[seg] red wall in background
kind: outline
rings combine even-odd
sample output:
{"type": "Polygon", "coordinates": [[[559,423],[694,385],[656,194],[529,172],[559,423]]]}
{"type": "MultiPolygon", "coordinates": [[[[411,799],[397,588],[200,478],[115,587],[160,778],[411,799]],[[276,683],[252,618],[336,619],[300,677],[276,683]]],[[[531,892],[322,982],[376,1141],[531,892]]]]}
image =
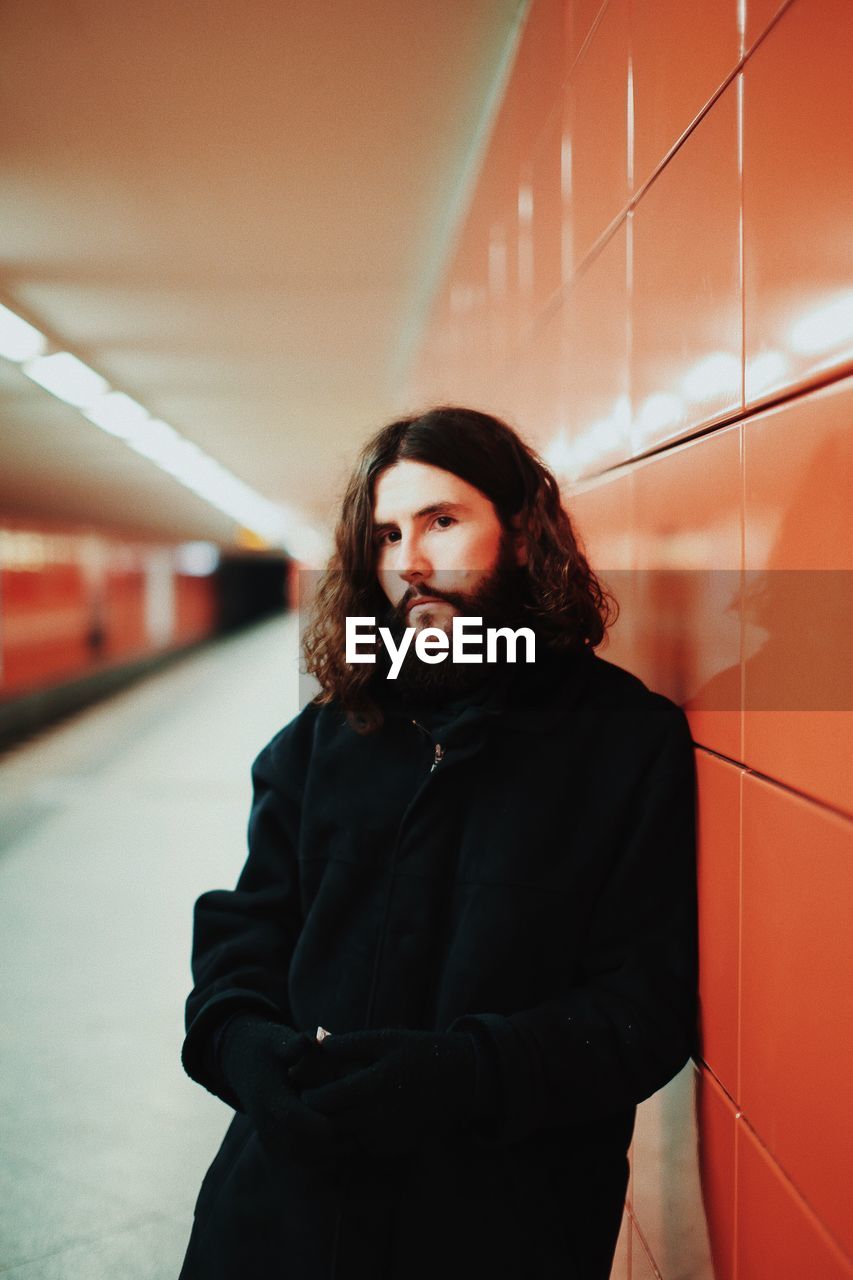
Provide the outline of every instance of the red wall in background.
{"type": "Polygon", "coordinates": [[[217,602],[213,588],[213,579],[208,577],[191,577],[183,575],[177,578],[175,637],[175,642],[179,645],[191,643],[212,634],[216,627],[217,602]]]}
{"type": "Polygon", "coordinates": [[[214,577],[191,577],[178,571],[172,547],[130,541],[120,534],[0,517],[0,698],[21,695],[103,668],[178,647],[212,634],[218,621],[214,577]]]}
{"type": "Polygon", "coordinates": [[[839,0],[533,0],[475,189],[433,310],[411,390],[415,403],[451,401],[489,410],[513,421],[554,468],[591,562],[618,598],[623,613],[601,653],[684,705],[691,720],[698,766],[702,1053],[670,1086],[641,1105],[631,1154],[632,1178],[612,1280],[713,1276],[726,1280],[830,1280],[853,1275],[853,1138],[846,1065],[853,1057],[853,935],[842,914],[853,888],[853,700],[849,656],[853,538],[849,484],[853,468],[853,148],[853,95],[850,91],[853,4],[839,0]]]}

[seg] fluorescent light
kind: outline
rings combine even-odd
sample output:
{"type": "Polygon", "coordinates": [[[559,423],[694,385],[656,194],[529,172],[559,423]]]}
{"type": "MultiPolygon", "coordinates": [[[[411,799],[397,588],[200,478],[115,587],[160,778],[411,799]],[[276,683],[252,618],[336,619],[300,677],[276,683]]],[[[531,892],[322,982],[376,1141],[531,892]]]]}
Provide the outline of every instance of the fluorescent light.
{"type": "Polygon", "coordinates": [[[199,577],[209,576],[217,569],[220,557],[218,547],[213,543],[205,541],[194,541],[181,544],[176,548],[176,566],[178,573],[188,576],[199,577]]]}
{"type": "Polygon", "coordinates": [[[40,356],[46,348],[47,340],[43,334],[12,311],[0,304],[0,356],[12,361],[21,362],[40,356]]]}
{"type": "Polygon", "coordinates": [[[109,385],[106,380],[69,352],[60,352],[30,360],[22,366],[27,377],[69,405],[80,408],[91,404],[106,393],[109,385]]]}
{"type": "Polygon", "coordinates": [[[278,531],[270,541],[277,540],[284,546],[289,555],[306,565],[319,565],[330,555],[331,549],[324,537],[313,527],[303,523],[292,526],[279,524],[278,531]]]}
{"type": "Polygon", "coordinates": [[[184,483],[187,477],[194,474],[202,456],[202,452],[196,445],[182,437],[176,432],[168,434],[171,429],[161,430],[168,425],[156,421],[143,424],[138,434],[128,443],[139,452],[149,457],[160,467],[184,483]],[[151,427],[156,429],[149,434],[151,427]]]}
{"type": "Polygon", "coordinates": [[[91,421],[104,430],[123,439],[129,440],[139,434],[141,429],[150,417],[148,411],[126,394],[121,392],[111,392],[100,399],[86,409],[85,416],[91,421]]]}
{"type": "MultiPolygon", "coordinates": [[[[280,545],[306,562],[323,560],[330,551],[324,539],[313,528],[260,495],[164,421],[151,418],[149,411],[127,394],[110,390],[108,381],[68,351],[44,355],[48,338],[0,303],[0,356],[22,364],[22,371],[36,384],[81,412],[92,423],[126,443],[214,507],[271,543],[280,545]]],[[[215,570],[218,554],[210,543],[187,544],[181,551],[182,573],[207,574],[215,570]]]]}
{"type": "Polygon", "coordinates": [[[131,448],[158,464],[174,455],[175,450],[180,448],[181,437],[170,425],[160,420],[148,419],[141,424],[139,430],[126,441],[131,448]]]}

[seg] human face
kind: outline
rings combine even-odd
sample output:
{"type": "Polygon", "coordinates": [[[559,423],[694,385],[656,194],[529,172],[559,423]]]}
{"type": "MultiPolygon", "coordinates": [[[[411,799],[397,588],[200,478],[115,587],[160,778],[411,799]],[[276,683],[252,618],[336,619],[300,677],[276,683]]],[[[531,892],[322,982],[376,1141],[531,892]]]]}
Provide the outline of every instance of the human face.
{"type": "MultiPolygon", "coordinates": [[[[414,628],[436,627],[450,634],[453,616],[472,613],[469,605],[476,601],[478,590],[491,579],[498,567],[505,545],[505,532],[491,501],[479,490],[451,472],[420,462],[403,460],[386,469],[376,480],[374,498],[374,533],[376,544],[376,570],[380,586],[395,611],[405,618],[405,625],[414,628]]],[[[524,549],[517,534],[510,551],[517,564],[524,563],[524,549]]]]}

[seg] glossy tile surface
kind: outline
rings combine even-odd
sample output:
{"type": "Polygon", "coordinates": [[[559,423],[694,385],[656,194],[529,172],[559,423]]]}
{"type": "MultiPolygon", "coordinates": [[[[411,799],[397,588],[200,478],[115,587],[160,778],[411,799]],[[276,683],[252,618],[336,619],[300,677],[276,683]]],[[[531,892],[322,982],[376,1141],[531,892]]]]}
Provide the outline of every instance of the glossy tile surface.
{"type": "Polygon", "coordinates": [[[777,14],[793,0],[744,0],[745,19],[744,24],[744,50],[748,51],[764,33],[777,14]]]}
{"type": "Polygon", "coordinates": [[[737,1280],[852,1280],[853,1264],[837,1247],[791,1183],[781,1172],[741,1118],[736,1125],[738,1172],[737,1236],[737,1280]]]}
{"type": "Polygon", "coordinates": [[[702,1069],[697,1080],[697,1114],[701,1192],[709,1243],[709,1256],[712,1280],[735,1280],[734,1257],[735,1187],[735,1106],[709,1071],[702,1069]]]}
{"type": "MultiPolygon", "coordinates": [[[[507,110],[497,122],[491,165],[487,165],[475,193],[475,201],[482,196],[488,219],[488,189],[492,176],[490,169],[505,167],[514,156],[515,175],[511,175],[511,209],[507,211],[515,225],[515,234],[508,237],[507,247],[513,259],[507,271],[515,280],[515,327],[523,338],[561,278],[560,239],[561,200],[560,141],[565,75],[565,57],[561,7],[552,0],[533,0],[526,17],[506,99],[507,110]],[[549,120],[557,121],[546,134],[549,120]],[[551,144],[556,130],[556,151],[551,144]]],[[[485,239],[491,237],[494,227],[486,226],[485,239]]]]}
{"type": "Polygon", "coordinates": [[[627,222],[623,220],[601,251],[587,265],[564,296],[562,307],[566,356],[560,372],[566,395],[565,431],[569,448],[569,464],[572,477],[594,475],[625,460],[630,456],[628,368],[627,222]]]}
{"type": "Polygon", "coordinates": [[[620,611],[614,626],[608,631],[606,641],[597,651],[600,656],[619,665],[630,667],[636,648],[636,632],[638,613],[636,602],[636,576],[631,567],[635,556],[633,514],[633,474],[628,470],[606,476],[601,480],[564,491],[563,502],[573,521],[584,554],[605,588],[616,598],[620,611]]]}
{"type": "Polygon", "coordinates": [[[687,430],[738,409],[741,403],[741,319],[739,237],[739,196],[736,86],[729,86],[640,199],[633,216],[632,386],[634,450],[636,454],[684,434],[687,430]]]}
{"type": "Polygon", "coordinates": [[[849,91],[853,6],[830,0],[750,0],[697,0],[534,1],[527,41],[510,85],[470,220],[479,229],[455,265],[457,332],[471,332],[450,346],[461,381],[485,403],[504,403],[555,471],[590,561],[622,608],[601,654],[686,706],[697,750],[699,821],[701,1053],[692,1105],[683,1079],[642,1104],[632,1149],[629,1197],[637,1222],[621,1239],[613,1277],[716,1280],[834,1280],[850,1271],[836,1244],[852,1245],[840,1198],[851,1184],[846,1031],[851,957],[843,906],[851,900],[849,826],[839,813],[852,813],[853,699],[849,653],[853,535],[846,478],[853,473],[853,377],[853,313],[849,249],[853,212],[853,98],[849,91]],[[746,862],[740,887],[740,787],[749,790],[746,862]],[[745,284],[741,277],[740,105],[743,111],[745,284]],[[743,411],[743,306],[750,410],[736,427],[718,426],[743,411]],[[628,53],[633,72],[633,176],[628,167],[628,53]],[[484,329],[475,309],[478,281],[488,287],[484,329]],[[736,67],[741,38],[749,53],[742,72],[719,92],[736,67]],[[787,405],[761,411],[763,400],[794,393],[787,405]],[[639,197],[627,212],[629,176],[639,197]],[[561,48],[563,85],[553,88],[561,48]]]}
{"type": "Polygon", "coordinates": [[[637,623],[637,647],[631,668],[651,686],[686,707],[695,741],[731,758],[738,758],[740,745],[740,624],[738,594],[741,556],[739,426],[735,425],[647,460],[634,467],[635,561],[637,623]]]}
{"type": "Polygon", "coordinates": [[[514,71],[526,81],[526,105],[532,119],[539,122],[546,118],[563,89],[567,70],[568,47],[570,39],[571,7],[567,0],[530,0],[514,71]]]}
{"type": "Polygon", "coordinates": [[[849,245],[853,206],[853,95],[850,90],[853,7],[845,0],[823,0],[816,4],[797,2],[787,9],[746,64],[744,110],[745,379],[748,403],[826,375],[827,371],[853,362],[853,285],[849,245]]]}
{"type": "Polygon", "coordinates": [[[565,0],[565,6],[568,11],[567,37],[568,43],[568,60],[569,64],[573,63],[586,39],[589,35],[594,23],[607,0],[565,0]]]}
{"type": "Polygon", "coordinates": [[[628,197],[627,130],[627,99],[629,32],[628,0],[609,0],[601,19],[568,77],[567,122],[571,145],[570,183],[571,187],[573,259],[576,269],[596,241],[626,206],[628,197]]]}
{"type": "Polygon", "coordinates": [[[465,229],[461,238],[458,254],[458,272],[460,283],[450,288],[450,314],[454,367],[454,382],[460,388],[455,395],[464,402],[476,396],[477,389],[487,384],[490,367],[489,262],[489,248],[486,230],[481,216],[471,222],[465,229]]]}
{"type": "Polygon", "coordinates": [[[552,111],[538,137],[528,169],[530,196],[532,203],[531,227],[533,260],[532,303],[534,316],[538,316],[564,282],[564,274],[568,276],[571,263],[566,264],[565,274],[563,260],[564,226],[564,208],[562,194],[562,150],[564,119],[562,103],[552,111]]]}
{"type": "MultiPolygon", "coordinates": [[[[518,264],[519,260],[519,188],[522,181],[522,171],[529,161],[520,144],[519,116],[522,97],[518,83],[512,78],[500,108],[493,136],[475,192],[470,216],[477,219],[485,251],[485,268],[487,327],[486,343],[490,367],[494,371],[515,355],[520,332],[518,264]]],[[[528,289],[524,302],[525,314],[529,313],[532,302],[528,289]]],[[[457,263],[450,278],[455,281],[460,268],[457,263]]]]}
{"type": "Polygon", "coordinates": [[[853,667],[850,662],[850,620],[853,615],[853,519],[843,477],[853,475],[853,379],[848,379],[753,418],[744,426],[745,650],[744,757],[748,765],[814,797],[853,812],[850,761],[853,757],[853,667]]]}
{"type": "Polygon", "coordinates": [[[740,56],[736,0],[718,0],[712,5],[703,0],[634,0],[632,8],[631,44],[634,98],[634,191],[640,188],[734,69],[740,56]]]}
{"type": "Polygon", "coordinates": [[[700,1021],[702,1057],[732,1097],[737,1095],[739,899],[740,895],[740,802],[741,769],[700,748],[696,753],[698,795],[697,816],[697,854],[700,954],[700,1021]]]}
{"type": "Polygon", "coordinates": [[[541,319],[524,345],[516,374],[518,390],[517,421],[527,442],[541,453],[546,451],[561,431],[567,410],[568,396],[563,376],[564,356],[564,333],[560,312],[551,312],[541,319]]]}
{"type": "Polygon", "coordinates": [[[588,561],[596,571],[613,576],[613,586],[622,588],[630,577],[634,556],[633,494],[634,478],[632,472],[624,470],[595,481],[565,489],[563,502],[574,523],[588,561]]]}
{"type": "Polygon", "coordinates": [[[853,1178],[853,1130],[846,1069],[853,1056],[853,935],[849,926],[849,905],[853,897],[853,822],[749,774],[744,778],[743,804],[740,1079],[739,1102],[755,1132],[835,1236],[853,1254],[853,1224],[848,1192],[853,1178]]]}

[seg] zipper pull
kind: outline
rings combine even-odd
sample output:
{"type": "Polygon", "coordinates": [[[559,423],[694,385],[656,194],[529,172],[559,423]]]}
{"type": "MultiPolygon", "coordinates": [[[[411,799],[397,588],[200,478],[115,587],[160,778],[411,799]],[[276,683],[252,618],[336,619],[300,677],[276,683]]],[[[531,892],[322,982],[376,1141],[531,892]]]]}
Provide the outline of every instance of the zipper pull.
{"type": "MultiPolygon", "coordinates": [[[[444,757],[445,753],[445,749],[439,743],[435,743],[433,761],[430,769],[430,773],[434,772],[438,765],[444,757]]],[[[412,718],[411,723],[418,729],[428,738],[432,741],[432,736],[427,729],[416,720],[412,718]]]]}

